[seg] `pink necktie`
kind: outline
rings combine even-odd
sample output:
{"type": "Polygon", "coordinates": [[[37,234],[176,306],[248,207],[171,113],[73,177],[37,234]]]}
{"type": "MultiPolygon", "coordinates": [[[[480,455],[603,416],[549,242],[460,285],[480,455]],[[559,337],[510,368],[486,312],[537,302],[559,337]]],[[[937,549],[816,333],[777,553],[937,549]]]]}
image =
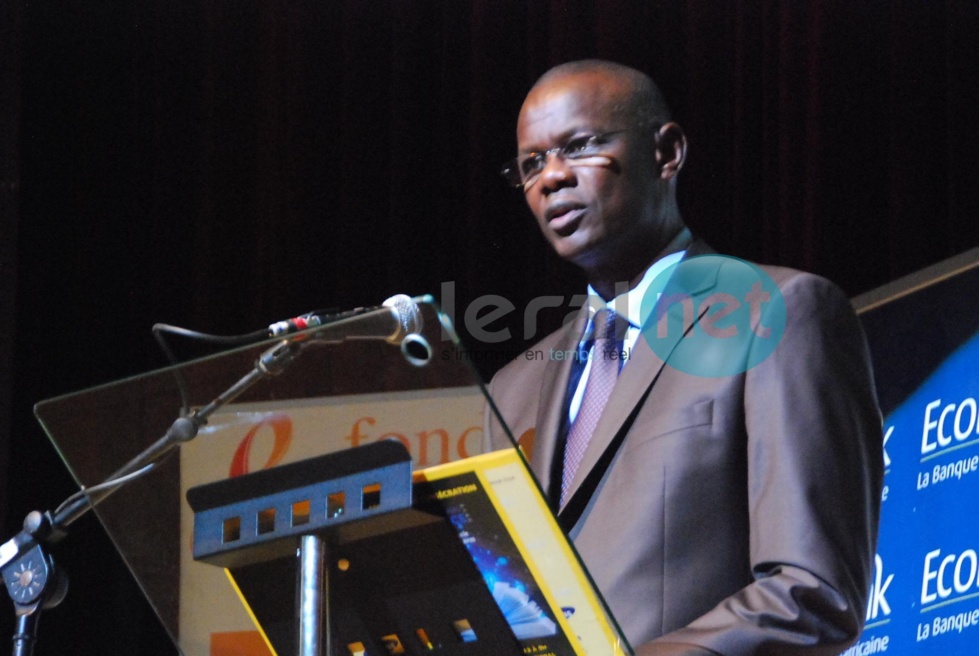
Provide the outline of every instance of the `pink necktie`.
{"type": "Polygon", "coordinates": [[[604,309],[597,312],[594,318],[594,344],[591,354],[590,369],[580,407],[568,433],[565,449],[561,499],[562,506],[567,499],[567,494],[575,474],[580,464],[588,444],[610,395],[619,372],[620,358],[612,358],[612,352],[620,351],[620,340],[616,340],[616,315],[610,310],[604,309]]]}

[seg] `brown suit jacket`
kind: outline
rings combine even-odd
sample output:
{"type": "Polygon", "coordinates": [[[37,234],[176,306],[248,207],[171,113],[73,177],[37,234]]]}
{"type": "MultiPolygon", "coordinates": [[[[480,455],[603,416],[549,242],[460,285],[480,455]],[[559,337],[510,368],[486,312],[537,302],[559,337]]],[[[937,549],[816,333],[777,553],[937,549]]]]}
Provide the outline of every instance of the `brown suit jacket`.
{"type": "MultiPolygon", "coordinates": [[[[762,267],[777,283],[787,306],[786,332],[772,356],[743,374],[714,378],[697,377],[668,366],[640,336],[618,380],[572,486],[578,488],[618,433],[623,441],[570,533],[576,548],[629,642],[641,656],[673,655],[839,654],[857,638],[862,627],[875,550],[883,469],[881,425],[863,332],[846,298],[838,288],[822,278],[789,269],[762,267]]],[[[506,425],[529,449],[530,463],[544,490],[551,489],[552,466],[566,404],[570,362],[547,359],[550,350],[574,350],[587,320],[585,313],[532,348],[546,355],[542,360],[517,358],[494,377],[489,390],[506,425]]],[[[498,416],[490,412],[487,438],[496,449],[510,445],[498,416]]],[[[717,281],[710,274],[686,291],[699,301],[710,294],[717,281]]],[[[695,241],[687,255],[708,250],[695,241]]]]}

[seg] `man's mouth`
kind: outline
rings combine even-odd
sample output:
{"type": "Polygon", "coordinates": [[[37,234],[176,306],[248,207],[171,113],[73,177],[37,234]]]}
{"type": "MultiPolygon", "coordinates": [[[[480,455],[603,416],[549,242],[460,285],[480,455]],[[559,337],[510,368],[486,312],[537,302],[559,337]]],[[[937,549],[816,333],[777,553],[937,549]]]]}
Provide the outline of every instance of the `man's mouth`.
{"type": "Polygon", "coordinates": [[[554,204],[548,208],[545,215],[549,228],[553,230],[559,235],[564,236],[573,232],[577,225],[578,221],[585,211],[584,205],[574,202],[567,201],[554,204]]]}

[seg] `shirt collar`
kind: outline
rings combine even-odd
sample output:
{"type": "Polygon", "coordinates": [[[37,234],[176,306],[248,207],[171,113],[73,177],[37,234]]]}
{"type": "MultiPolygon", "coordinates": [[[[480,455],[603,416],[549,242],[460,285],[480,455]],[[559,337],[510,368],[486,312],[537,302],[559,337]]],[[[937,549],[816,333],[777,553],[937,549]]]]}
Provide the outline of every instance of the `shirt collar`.
{"type": "Polygon", "coordinates": [[[681,261],[687,251],[682,250],[663,257],[652,264],[646,271],[643,276],[635,287],[617,295],[607,303],[590,284],[588,288],[588,302],[594,311],[607,308],[628,319],[631,328],[638,328],[642,326],[652,311],[655,304],[648,302],[644,304],[643,299],[655,279],[669,267],[681,261]]]}

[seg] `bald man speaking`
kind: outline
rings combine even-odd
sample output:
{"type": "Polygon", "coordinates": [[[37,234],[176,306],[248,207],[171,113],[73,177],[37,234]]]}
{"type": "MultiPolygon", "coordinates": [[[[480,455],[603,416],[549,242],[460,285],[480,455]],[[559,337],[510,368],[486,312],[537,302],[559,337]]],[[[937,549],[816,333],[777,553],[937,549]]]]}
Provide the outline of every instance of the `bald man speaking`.
{"type": "MultiPolygon", "coordinates": [[[[756,265],[715,253],[687,229],[676,200],[676,182],[687,153],[688,141],[651,78],[637,71],[608,61],[571,62],[546,72],[529,92],[517,120],[517,156],[503,172],[522,193],[546,240],[559,256],[581,268],[587,276],[589,298],[577,318],[530,349],[542,358],[517,358],[495,376],[489,388],[507,428],[523,442],[531,467],[628,640],[640,656],[838,655],[854,642],[862,629],[876,546],[883,468],[881,424],[864,336],[845,295],[826,279],[791,269],[756,265]]],[[[491,415],[486,438],[495,449],[510,445],[503,426],[491,415]]]]}

